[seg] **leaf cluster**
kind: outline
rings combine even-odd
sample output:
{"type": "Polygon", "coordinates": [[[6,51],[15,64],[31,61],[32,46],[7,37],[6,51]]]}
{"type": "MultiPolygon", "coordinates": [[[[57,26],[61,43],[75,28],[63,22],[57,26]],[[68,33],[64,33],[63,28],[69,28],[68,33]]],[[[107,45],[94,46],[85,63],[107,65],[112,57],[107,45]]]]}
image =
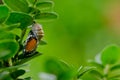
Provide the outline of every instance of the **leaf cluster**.
{"type": "Polygon", "coordinates": [[[120,53],[120,47],[116,45],[112,44],[113,45],[110,45],[104,48],[102,52],[98,55],[96,56],[96,60],[93,60],[89,62],[91,66],[95,66],[97,68],[95,69],[91,71],[90,70],[90,74],[94,76],[97,80],[120,80],[120,73],[119,75],[120,71],[119,57],[120,53]]]}
{"type": "MultiPolygon", "coordinates": [[[[95,58],[95,60],[91,60],[89,61],[89,65],[84,67],[82,66],[81,65],[77,71],[74,67],[74,66],[69,65],[69,64],[64,61],[60,61],[55,59],[49,59],[45,62],[45,66],[44,66],[47,73],[54,74],[57,78],[57,80],[84,80],[84,77],[87,77],[88,75],[92,77],[92,79],[97,80],[120,80],[120,65],[119,61],[120,61],[119,57],[120,53],[120,47],[114,44],[110,45],[109,45],[102,50],[95,58]]],[[[46,79],[41,79],[44,80],[46,79]]]]}
{"type": "MultiPolygon", "coordinates": [[[[38,22],[45,21],[50,21],[57,18],[57,14],[54,12],[53,11],[53,3],[52,1],[48,1],[42,0],[44,1],[38,0],[2,0],[2,2],[0,5],[0,80],[31,80],[31,77],[24,78],[24,79],[18,77],[22,75],[26,72],[26,71],[22,69],[18,69],[26,65],[23,64],[25,63],[37,56],[41,55],[41,53],[37,51],[32,55],[26,57],[23,55],[24,41],[24,37],[28,28],[28,26],[32,25],[34,21],[38,22]],[[16,29],[18,29],[22,32],[18,33],[20,35],[14,34],[18,32],[13,33],[13,31],[16,29]]],[[[47,43],[45,41],[41,41],[40,44],[43,45],[47,43]]]]}

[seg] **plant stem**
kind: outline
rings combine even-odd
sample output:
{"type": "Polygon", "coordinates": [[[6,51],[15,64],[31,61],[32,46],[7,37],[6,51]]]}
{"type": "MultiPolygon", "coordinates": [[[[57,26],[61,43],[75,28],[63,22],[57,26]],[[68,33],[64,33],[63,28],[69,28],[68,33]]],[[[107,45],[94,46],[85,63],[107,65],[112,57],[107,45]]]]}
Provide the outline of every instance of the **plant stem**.
{"type": "Polygon", "coordinates": [[[109,64],[107,64],[104,69],[104,75],[103,80],[108,80],[109,67],[110,67],[109,64]]]}
{"type": "Polygon", "coordinates": [[[24,29],[21,34],[21,37],[19,43],[21,44],[24,37],[27,29],[24,29]]]}
{"type": "Polygon", "coordinates": [[[4,60],[3,63],[4,67],[8,67],[12,66],[12,59],[10,57],[8,60],[4,60]]]}
{"type": "MultiPolygon", "coordinates": [[[[22,30],[21,36],[19,41],[19,45],[21,45],[24,37],[27,29],[25,28],[26,29],[22,30]]],[[[18,55],[21,49],[20,47],[17,53],[14,58],[16,61],[18,59],[18,55]]]]}
{"type": "Polygon", "coordinates": [[[12,58],[8,59],[8,65],[9,67],[12,66],[12,59],[10,59],[12,58]]]}

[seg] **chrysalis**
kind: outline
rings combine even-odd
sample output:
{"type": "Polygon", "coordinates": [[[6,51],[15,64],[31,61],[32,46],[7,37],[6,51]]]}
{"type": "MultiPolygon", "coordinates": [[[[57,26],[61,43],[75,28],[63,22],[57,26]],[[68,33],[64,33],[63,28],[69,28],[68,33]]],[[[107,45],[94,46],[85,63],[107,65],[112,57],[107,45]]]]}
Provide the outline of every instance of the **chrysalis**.
{"type": "Polygon", "coordinates": [[[37,23],[35,23],[32,25],[32,29],[30,31],[26,41],[25,42],[24,48],[23,52],[25,56],[28,56],[35,52],[38,45],[40,41],[44,35],[44,33],[41,25],[37,23]]]}
{"type": "Polygon", "coordinates": [[[44,32],[42,27],[43,26],[37,23],[34,23],[32,29],[33,33],[35,34],[39,41],[40,41],[43,36],[44,36],[44,32]]]}

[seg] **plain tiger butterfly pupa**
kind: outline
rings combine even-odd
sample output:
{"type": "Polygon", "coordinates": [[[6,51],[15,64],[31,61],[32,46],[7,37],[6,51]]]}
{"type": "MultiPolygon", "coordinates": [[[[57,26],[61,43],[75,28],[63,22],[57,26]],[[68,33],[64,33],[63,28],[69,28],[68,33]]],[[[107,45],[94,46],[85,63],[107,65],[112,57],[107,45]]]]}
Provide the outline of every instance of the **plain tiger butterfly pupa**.
{"type": "Polygon", "coordinates": [[[25,56],[28,56],[35,52],[38,45],[40,41],[44,35],[44,33],[43,29],[41,25],[37,23],[33,23],[32,28],[30,31],[28,36],[25,42],[24,48],[23,52],[25,56]]]}

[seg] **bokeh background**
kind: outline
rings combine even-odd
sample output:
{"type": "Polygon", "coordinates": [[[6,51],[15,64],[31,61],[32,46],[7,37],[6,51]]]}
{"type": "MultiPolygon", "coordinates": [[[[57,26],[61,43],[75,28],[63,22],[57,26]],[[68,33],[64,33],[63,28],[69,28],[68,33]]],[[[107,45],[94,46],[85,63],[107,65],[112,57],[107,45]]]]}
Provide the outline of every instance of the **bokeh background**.
{"type": "Polygon", "coordinates": [[[59,14],[59,18],[58,19],[51,22],[42,22],[43,27],[45,34],[44,40],[47,41],[47,45],[41,46],[38,47],[38,50],[43,53],[43,55],[36,58],[30,61],[29,60],[30,67],[27,67],[29,71],[29,73],[25,74],[33,77],[33,80],[39,80],[38,74],[41,72],[44,72],[44,65],[46,60],[50,58],[59,59],[59,60],[63,60],[69,64],[75,66],[73,67],[77,68],[82,65],[87,65],[87,61],[91,59],[94,59],[95,55],[101,51],[106,45],[113,44],[113,43],[116,44],[120,45],[120,0],[53,0],[55,4],[54,5],[54,11],[59,14]]]}

